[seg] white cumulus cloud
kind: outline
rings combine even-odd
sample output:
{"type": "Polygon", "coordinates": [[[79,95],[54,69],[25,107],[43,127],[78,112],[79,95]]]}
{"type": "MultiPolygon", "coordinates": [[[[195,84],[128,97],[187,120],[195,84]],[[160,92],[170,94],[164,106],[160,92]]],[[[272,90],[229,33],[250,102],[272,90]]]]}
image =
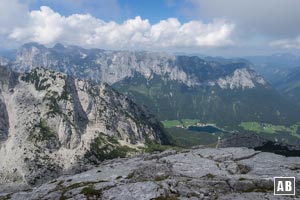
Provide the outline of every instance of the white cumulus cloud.
{"type": "Polygon", "coordinates": [[[291,39],[287,39],[277,40],[270,43],[270,46],[273,47],[278,47],[288,49],[300,49],[300,34],[298,37],[291,39]]]}
{"type": "Polygon", "coordinates": [[[94,17],[89,14],[75,14],[68,16],[63,16],[48,7],[44,6],[39,9],[27,13],[27,22],[22,25],[15,26],[8,35],[10,39],[23,43],[32,41],[47,45],[51,45],[57,42],[61,42],[67,44],[75,44],[87,47],[107,48],[118,49],[145,49],[174,48],[178,47],[189,48],[213,48],[234,45],[233,35],[235,27],[234,24],[224,20],[214,20],[209,23],[204,23],[200,21],[192,21],[185,23],[181,23],[175,18],[170,18],[159,22],[155,24],[150,24],[149,20],[138,17],[127,20],[122,23],[117,23],[113,21],[107,22],[94,17]]]}

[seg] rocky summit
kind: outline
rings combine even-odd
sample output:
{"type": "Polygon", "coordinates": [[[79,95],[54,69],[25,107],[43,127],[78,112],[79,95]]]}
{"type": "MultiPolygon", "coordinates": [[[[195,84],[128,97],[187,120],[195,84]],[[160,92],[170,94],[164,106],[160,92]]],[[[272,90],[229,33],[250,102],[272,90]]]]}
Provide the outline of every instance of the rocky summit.
{"type": "Polygon", "coordinates": [[[260,152],[245,148],[221,148],[217,149],[209,148],[200,149],[186,150],[178,153],[174,150],[170,150],[156,154],[147,154],[136,156],[129,158],[109,160],[104,162],[95,168],[72,176],[62,176],[38,187],[28,188],[26,190],[10,193],[1,193],[0,199],[26,200],[76,199],[131,200],[178,200],[176,199],[189,200],[205,199],[236,200],[249,199],[253,200],[268,199],[300,199],[299,179],[296,180],[296,196],[273,196],[273,177],[278,176],[290,176],[299,177],[300,171],[300,158],[291,158],[271,153],[260,152]]]}
{"type": "Polygon", "coordinates": [[[64,74],[40,68],[34,69],[30,73],[20,74],[1,67],[0,72],[0,184],[2,190],[8,184],[23,186],[30,185],[35,185],[54,178],[62,174],[79,172],[106,159],[118,157],[123,157],[141,152],[149,143],[156,143],[160,144],[166,141],[163,131],[159,122],[143,108],[137,105],[127,97],[118,93],[106,84],[94,85],[86,81],[74,79],[64,74]]]}

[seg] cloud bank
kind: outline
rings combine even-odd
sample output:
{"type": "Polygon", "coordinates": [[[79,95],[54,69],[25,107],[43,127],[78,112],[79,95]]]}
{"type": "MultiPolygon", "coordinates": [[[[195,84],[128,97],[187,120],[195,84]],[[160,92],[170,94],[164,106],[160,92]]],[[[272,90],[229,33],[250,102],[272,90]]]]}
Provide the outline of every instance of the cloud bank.
{"type": "MultiPolygon", "coordinates": [[[[133,50],[161,50],[201,52],[214,52],[227,53],[229,48],[232,55],[236,54],[259,51],[300,50],[300,13],[298,9],[300,5],[300,0],[266,0],[262,2],[258,0],[186,0],[181,6],[187,5],[183,9],[192,20],[182,23],[176,18],[170,18],[162,20],[156,23],[152,23],[148,20],[138,16],[134,18],[121,22],[103,20],[108,15],[114,15],[120,11],[120,6],[118,0],[93,0],[89,1],[81,0],[76,1],[70,0],[63,1],[55,0],[43,0],[43,7],[34,7],[34,11],[29,9],[36,0],[0,0],[0,48],[14,48],[26,42],[36,42],[50,46],[58,42],[68,45],[78,45],[88,48],[93,48],[133,50]],[[100,9],[106,9],[106,13],[100,9]]],[[[173,7],[176,2],[167,0],[168,6],[173,7]]]]}
{"type": "Polygon", "coordinates": [[[143,19],[139,16],[132,19],[127,20],[122,23],[110,22],[106,22],[89,14],[75,14],[68,16],[64,16],[43,5],[39,10],[33,10],[25,15],[23,24],[18,23],[5,35],[9,40],[16,41],[20,43],[31,42],[37,42],[46,45],[51,45],[57,42],[61,42],[67,44],[75,44],[90,48],[91,47],[115,49],[152,49],[193,48],[215,48],[226,47],[234,44],[232,37],[235,28],[234,24],[224,20],[214,20],[209,23],[204,23],[200,21],[190,21],[186,23],[180,23],[178,19],[174,18],[163,20],[155,24],[150,24],[147,19],[143,19]]]}
{"type": "Polygon", "coordinates": [[[300,0],[227,0],[187,0],[192,5],[187,10],[193,17],[204,18],[227,18],[235,23],[247,34],[263,34],[275,37],[294,37],[300,33],[300,14],[299,10],[300,6],[300,0]]]}
{"type": "Polygon", "coordinates": [[[291,39],[287,39],[277,40],[270,43],[270,46],[273,47],[278,47],[288,49],[300,49],[300,34],[298,37],[291,39]]]}

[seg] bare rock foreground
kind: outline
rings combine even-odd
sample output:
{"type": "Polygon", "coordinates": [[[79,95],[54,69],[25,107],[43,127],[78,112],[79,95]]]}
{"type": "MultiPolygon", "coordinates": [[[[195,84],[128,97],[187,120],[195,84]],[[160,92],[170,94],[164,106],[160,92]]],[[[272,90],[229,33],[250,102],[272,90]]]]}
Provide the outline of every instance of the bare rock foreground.
{"type": "Polygon", "coordinates": [[[300,199],[300,182],[298,178],[300,173],[300,157],[286,157],[270,153],[260,152],[245,148],[222,148],[216,149],[208,148],[203,149],[186,150],[182,152],[178,152],[171,150],[156,154],[145,154],[129,158],[117,159],[105,161],[94,169],[78,174],[70,176],[63,176],[37,187],[13,193],[4,193],[0,194],[0,199],[26,200],[45,199],[79,199],[132,200],[146,200],[155,199],[159,200],[166,199],[170,200],[183,199],[250,199],[300,199]],[[273,176],[296,176],[296,196],[273,196],[273,176]]]}

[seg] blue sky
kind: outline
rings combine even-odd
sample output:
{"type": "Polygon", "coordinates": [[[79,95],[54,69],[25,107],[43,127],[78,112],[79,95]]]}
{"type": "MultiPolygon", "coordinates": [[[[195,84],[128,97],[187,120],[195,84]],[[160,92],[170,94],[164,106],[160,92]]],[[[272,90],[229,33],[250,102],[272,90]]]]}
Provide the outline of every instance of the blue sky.
{"type": "Polygon", "coordinates": [[[133,18],[137,16],[140,16],[145,19],[149,19],[151,23],[156,23],[163,19],[174,17],[178,18],[183,22],[187,21],[189,17],[184,14],[181,9],[185,6],[188,6],[188,3],[184,0],[121,0],[117,1],[113,0],[76,0],[72,1],[68,0],[67,1],[51,0],[38,0],[30,2],[30,10],[36,10],[43,6],[48,6],[63,15],[67,16],[76,13],[80,13],[82,14],[89,13],[98,18],[100,18],[106,21],[116,21],[120,23],[127,19],[133,18]]]}
{"type": "Polygon", "coordinates": [[[162,51],[189,52],[203,53],[219,55],[241,55],[268,54],[280,52],[286,52],[299,53],[300,47],[300,1],[293,0],[169,0],[35,0],[0,0],[0,44],[2,48],[15,48],[27,42],[37,42],[49,46],[53,45],[58,42],[68,45],[73,44],[89,48],[95,48],[162,51]]]}

